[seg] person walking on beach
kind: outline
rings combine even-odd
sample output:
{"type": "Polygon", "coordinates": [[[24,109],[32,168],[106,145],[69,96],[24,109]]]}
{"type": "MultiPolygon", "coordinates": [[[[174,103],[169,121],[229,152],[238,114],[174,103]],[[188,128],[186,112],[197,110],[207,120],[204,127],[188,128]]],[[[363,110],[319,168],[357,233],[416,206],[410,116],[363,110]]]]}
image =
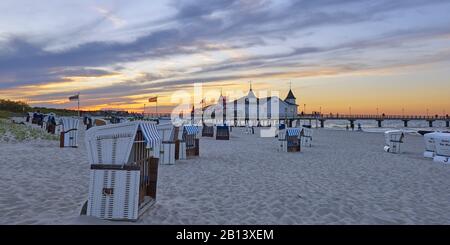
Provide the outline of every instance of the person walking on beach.
{"type": "Polygon", "coordinates": [[[358,123],[358,131],[362,131],[362,128],[361,123],[358,123]]]}
{"type": "Polygon", "coordinates": [[[348,132],[349,128],[348,123],[346,126],[346,129],[348,132]]]}

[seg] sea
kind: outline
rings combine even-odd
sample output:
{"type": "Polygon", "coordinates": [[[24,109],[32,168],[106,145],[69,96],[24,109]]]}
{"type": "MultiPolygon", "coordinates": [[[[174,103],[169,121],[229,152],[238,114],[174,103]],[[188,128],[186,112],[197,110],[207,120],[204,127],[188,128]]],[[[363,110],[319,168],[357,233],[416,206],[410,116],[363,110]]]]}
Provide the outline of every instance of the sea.
{"type": "MultiPolygon", "coordinates": [[[[366,132],[383,133],[389,130],[396,130],[400,129],[406,132],[416,132],[421,130],[428,131],[450,131],[450,128],[447,128],[445,121],[438,120],[433,122],[433,127],[429,127],[428,122],[423,120],[412,120],[408,122],[408,127],[404,127],[403,121],[399,120],[386,120],[382,122],[382,128],[378,127],[377,121],[373,120],[355,120],[355,130],[358,130],[358,124],[361,124],[361,129],[366,132]]],[[[350,127],[350,124],[348,120],[325,120],[325,129],[340,130],[347,130],[346,127],[350,127]]],[[[320,122],[315,120],[300,120],[299,125],[311,125],[312,128],[320,128],[320,122]]],[[[160,120],[160,123],[170,123],[171,119],[165,118],[160,120]]]]}
{"type": "MultiPolygon", "coordinates": [[[[406,131],[416,132],[420,130],[431,131],[449,131],[450,129],[446,127],[445,121],[438,120],[433,122],[433,127],[429,127],[428,121],[417,120],[412,120],[408,122],[408,127],[404,127],[404,122],[400,120],[386,120],[382,122],[382,128],[378,127],[378,122],[374,120],[355,120],[355,130],[359,129],[358,128],[358,124],[360,124],[363,131],[370,132],[384,132],[388,130],[396,130],[400,129],[406,131]]],[[[350,128],[350,122],[347,120],[326,120],[324,126],[328,129],[343,130],[347,130],[346,127],[349,126],[350,128]]],[[[311,125],[314,129],[320,127],[320,121],[311,120],[311,125]]],[[[305,120],[299,123],[302,125],[308,125],[310,124],[309,120],[305,120]]]]}

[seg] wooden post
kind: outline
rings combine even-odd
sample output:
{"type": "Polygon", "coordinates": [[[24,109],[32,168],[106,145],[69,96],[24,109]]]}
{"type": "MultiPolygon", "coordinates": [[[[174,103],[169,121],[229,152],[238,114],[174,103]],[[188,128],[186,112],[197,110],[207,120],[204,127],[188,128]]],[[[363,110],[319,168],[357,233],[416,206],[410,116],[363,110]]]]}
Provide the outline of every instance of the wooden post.
{"type": "Polygon", "coordinates": [[[176,139],[175,142],[175,160],[179,160],[180,144],[180,140],[176,139]]]}
{"type": "Polygon", "coordinates": [[[153,158],[153,157],[149,159],[149,167],[148,169],[149,173],[148,172],[149,180],[149,185],[147,189],[147,195],[155,199],[156,199],[157,187],[158,166],[159,160],[158,158],[153,158]]]}
{"type": "Polygon", "coordinates": [[[381,128],[382,126],[382,121],[384,120],[377,120],[378,124],[378,127],[381,128]]]}
{"type": "Polygon", "coordinates": [[[195,139],[195,153],[194,154],[195,156],[199,156],[199,150],[200,146],[199,143],[199,139],[195,139]]]}
{"type": "Polygon", "coordinates": [[[408,127],[408,120],[403,120],[404,124],[404,127],[408,127]]]}
{"type": "Polygon", "coordinates": [[[64,146],[64,138],[65,134],[66,133],[62,132],[60,134],[60,147],[63,148],[64,146]]]}

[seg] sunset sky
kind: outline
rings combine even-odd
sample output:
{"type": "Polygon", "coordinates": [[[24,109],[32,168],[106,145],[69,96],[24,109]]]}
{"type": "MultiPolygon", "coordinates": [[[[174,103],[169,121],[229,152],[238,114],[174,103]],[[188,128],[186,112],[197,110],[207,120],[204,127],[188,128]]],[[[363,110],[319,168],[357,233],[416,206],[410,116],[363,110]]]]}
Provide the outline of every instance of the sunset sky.
{"type": "Polygon", "coordinates": [[[427,108],[430,114],[450,114],[450,0],[314,0],[293,1],[274,0],[208,1],[186,0],[161,1],[135,0],[131,1],[53,0],[1,0],[0,8],[0,98],[26,101],[32,105],[60,108],[76,108],[75,102],[68,102],[68,97],[80,91],[82,109],[119,109],[140,111],[150,96],[159,96],[160,111],[169,111],[175,104],[171,102],[172,93],[180,89],[192,94],[194,82],[201,82],[207,91],[247,91],[251,80],[256,94],[260,90],[277,90],[284,99],[291,84],[301,112],[305,103],[307,112],[321,109],[325,113],[347,113],[350,106],[353,113],[376,113],[376,109],[387,114],[426,114],[427,108]]]}

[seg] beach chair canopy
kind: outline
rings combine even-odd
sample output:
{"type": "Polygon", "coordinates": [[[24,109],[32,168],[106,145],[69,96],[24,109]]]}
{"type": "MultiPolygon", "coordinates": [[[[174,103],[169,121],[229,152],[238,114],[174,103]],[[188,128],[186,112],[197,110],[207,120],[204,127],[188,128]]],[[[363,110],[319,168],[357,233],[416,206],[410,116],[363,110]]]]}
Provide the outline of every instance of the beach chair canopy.
{"type": "Polygon", "coordinates": [[[174,133],[174,126],[171,124],[173,123],[166,123],[162,124],[159,124],[157,125],[157,129],[162,140],[165,141],[173,141],[177,139],[178,138],[173,135],[174,133]]]}
{"type": "Polygon", "coordinates": [[[287,135],[290,136],[298,136],[300,135],[301,129],[299,128],[288,128],[286,131],[287,135]]]}
{"type": "Polygon", "coordinates": [[[186,125],[185,124],[184,129],[187,135],[196,135],[199,131],[197,126],[190,125],[186,125]]]}
{"type": "Polygon", "coordinates": [[[141,130],[143,136],[146,144],[147,148],[153,147],[161,142],[161,140],[156,125],[148,122],[140,121],[132,121],[134,122],[129,122],[117,124],[111,124],[103,126],[94,127],[86,131],[85,139],[88,152],[88,159],[91,164],[114,164],[123,165],[129,163],[130,155],[137,132],[141,130]]]}
{"type": "Polygon", "coordinates": [[[139,124],[139,125],[144,137],[148,148],[152,147],[153,146],[161,141],[161,137],[160,137],[157,129],[155,124],[145,123],[144,123],[139,124]]]}
{"type": "Polygon", "coordinates": [[[59,121],[62,126],[62,130],[64,131],[68,131],[74,129],[78,129],[79,119],[67,117],[64,117],[59,120],[61,121],[59,121]]]}
{"type": "Polygon", "coordinates": [[[404,136],[404,132],[400,130],[390,130],[385,132],[385,140],[387,145],[391,144],[389,143],[392,142],[398,142],[402,143],[403,138],[404,136]]]}

